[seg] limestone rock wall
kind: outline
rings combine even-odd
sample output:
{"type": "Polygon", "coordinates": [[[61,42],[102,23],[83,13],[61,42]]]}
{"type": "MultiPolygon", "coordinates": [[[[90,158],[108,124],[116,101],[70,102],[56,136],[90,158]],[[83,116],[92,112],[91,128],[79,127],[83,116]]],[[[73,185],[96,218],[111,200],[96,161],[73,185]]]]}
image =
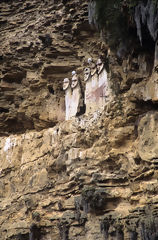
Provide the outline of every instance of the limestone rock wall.
{"type": "Polygon", "coordinates": [[[0,11],[1,13],[0,19],[1,29],[0,46],[1,44],[0,55],[1,80],[0,89],[1,89],[0,104],[1,119],[0,130],[2,135],[8,132],[20,133],[30,129],[35,129],[39,130],[53,126],[59,121],[64,120],[64,94],[62,90],[62,82],[65,77],[71,76],[71,71],[76,70],[81,71],[85,57],[89,57],[96,49],[94,49],[93,42],[89,42],[94,35],[90,28],[86,31],[88,27],[87,12],[87,3],[84,1],[39,1],[25,1],[11,0],[9,1],[1,1],[0,11]]]}
{"type": "Polygon", "coordinates": [[[144,50],[131,48],[128,55],[122,59],[118,59],[114,53],[110,51],[95,30],[88,25],[87,14],[87,2],[75,0],[67,1],[39,1],[35,0],[29,1],[8,0],[10,1],[1,1],[0,10],[0,32],[0,67],[1,71],[0,94],[0,234],[0,240],[97,240],[107,239],[112,240],[136,240],[157,239],[158,235],[158,180],[158,169],[157,124],[158,120],[157,111],[157,103],[151,92],[156,92],[153,49],[144,50]],[[106,66],[112,89],[113,97],[103,110],[88,114],[84,114],[65,122],[64,93],[62,89],[63,78],[71,76],[71,70],[77,70],[83,84],[83,70],[86,66],[87,58],[91,57],[96,60],[101,55],[106,61],[106,66]],[[145,99],[144,86],[151,86],[150,99],[145,99]],[[151,80],[154,85],[149,85],[151,80]]]}

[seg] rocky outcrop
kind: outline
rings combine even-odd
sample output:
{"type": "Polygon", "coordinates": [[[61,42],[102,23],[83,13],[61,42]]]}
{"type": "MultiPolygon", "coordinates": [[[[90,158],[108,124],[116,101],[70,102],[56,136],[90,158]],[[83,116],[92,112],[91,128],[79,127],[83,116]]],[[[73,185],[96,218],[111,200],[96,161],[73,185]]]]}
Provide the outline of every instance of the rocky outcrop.
{"type": "Polygon", "coordinates": [[[0,56],[1,66],[1,82],[0,86],[1,90],[0,103],[1,123],[0,127],[2,135],[9,133],[21,133],[27,130],[36,129],[38,130],[54,126],[59,121],[64,120],[64,95],[62,89],[62,82],[65,77],[70,77],[72,69],[81,72],[85,57],[89,56],[90,52],[94,52],[92,44],[90,41],[93,35],[91,29],[87,30],[88,23],[87,16],[87,3],[84,1],[71,1],[67,2],[61,1],[21,1],[10,1],[1,1],[0,9],[1,13],[0,21],[1,25],[1,36],[0,40],[1,48],[0,56]],[[80,45],[83,38],[85,40],[81,49],[80,45]]]}
{"type": "Polygon", "coordinates": [[[0,240],[7,240],[69,240],[96,240],[111,239],[122,240],[157,239],[158,235],[157,228],[158,222],[157,205],[158,201],[157,192],[158,186],[157,177],[158,171],[157,152],[157,101],[152,93],[156,93],[155,85],[149,84],[155,81],[154,54],[154,49],[144,49],[143,53],[139,47],[132,46],[128,56],[121,58],[117,58],[115,53],[109,49],[92,27],[88,26],[88,19],[87,2],[75,0],[69,1],[28,1],[2,1],[0,8],[2,13],[0,17],[1,29],[1,52],[0,59],[1,63],[0,128],[0,240]],[[101,109],[75,117],[65,122],[65,98],[62,86],[64,78],[71,78],[71,71],[76,69],[85,90],[83,70],[87,67],[87,58],[92,57],[95,61],[101,56],[104,60],[109,81],[112,89],[112,99],[101,109]],[[145,98],[148,86],[151,86],[150,99],[145,98]]]}
{"type": "MultiPolygon", "coordinates": [[[[142,147],[147,138],[150,139],[148,132],[151,126],[156,127],[153,121],[154,115],[148,116],[144,116],[139,123],[138,138],[135,134],[135,129],[133,125],[124,126],[117,126],[119,118],[116,112],[118,106],[115,101],[115,117],[112,119],[106,117],[107,112],[97,116],[85,117],[64,122],[52,128],[38,132],[31,132],[20,135],[13,135],[1,138],[1,167],[1,184],[0,188],[1,196],[1,215],[0,219],[1,225],[1,239],[19,239],[18,235],[23,239],[30,234],[33,223],[40,231],[40,235],[39,239],[105,239],[110,239],[110,236],[116,236],[116,239],[138,239],[130,236],[138,235],[139,239],[144,239],[141,234],[152,234],[153,227],[157,224],[156,220],[157,184],[157,169],[154,155],[153,163],[150,162],[151,156],[148,157],[149,160],[143,158],[144,151],[150,152],[142,147]],[[145,119],[149,119],[147,126],[144,129],[145,119]],[[146,232],[149,227],[149,233],[146,232]]],[[[153,138],[153,143],[157,140],[153,138]]],[[[150,148],[154,151],[151,144],[150,148]]]]}

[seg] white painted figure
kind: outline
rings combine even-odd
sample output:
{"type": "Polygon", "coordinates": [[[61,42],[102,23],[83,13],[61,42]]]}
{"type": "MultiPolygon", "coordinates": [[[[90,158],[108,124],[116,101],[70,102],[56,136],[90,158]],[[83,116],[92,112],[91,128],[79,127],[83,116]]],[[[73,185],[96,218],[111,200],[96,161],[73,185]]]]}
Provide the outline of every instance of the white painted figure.
{"type": "Polygon", "coordinates": [[[85,86],[85,97],[84,95],[85,99],[86,109],[86,114],[90,112],[91,111],[92,103],[91,99],[92,89],[91,73],[91,72],[90,68],[85,68],[84,71],[84,80],[86,85],[85,86]]]}
{"type": "Polygon", "coordinates": [[[101,59],[98,59],[97,62],[98,79],[98,86],[99,102],[99,107],[102,108],[103,108],[109,99],[110,97],[110,89],[106,71],[103,63],[101,59]]]}
{"type": "Polygon", "coordinates": [[[84,71],[84,81],[87,82],[88,82],[91,76],[91,73],[90,68],[85,68],[84,71]]]}
{"type": "MultiPolygon", "coordinates": [[[[91,84],[90,93],[91,91],[90,98],[91,106],[89,110],[88,108],[88,111],[93,112],[97,110],[98,108],[99,97],[97,93],[98,85],[98,79],[97,68],[95,62],[91,59],[93,58],[89,58],[88,60],[89,68],[90,66],[91,78],[91,84]]],[[[87,110],[86,113],[88,113],[87,110]]]]}
{"type": "Polygon", "coordinates": [[[77,76],[76,71],[73,71],[72,74],[72,81],[71,85],[72,91],[71,106],[71,117],[76,116],[77,114],[80,110],[80,103],[82,95],[81,94],[81,89],[79,81],[79,77],[77,76]]]}
{"type": "Polygon", "coordinates": [[[65,92],[65,107],[66,111],[65,120],[69,120],[71,117],[71,106],[72,96],[72,92],[70,84],[70,80],[67,78],[65,78],[63,82],[63,89],[65,92]]]}
{"type": "Polygon", "coordinates": [[[88,61],[90,67],[92,80],[92,87],[94,91],[98,86],[98,81],[97,68],[95,62],[91,59],[93,58],[89,58],[88,61]]]}

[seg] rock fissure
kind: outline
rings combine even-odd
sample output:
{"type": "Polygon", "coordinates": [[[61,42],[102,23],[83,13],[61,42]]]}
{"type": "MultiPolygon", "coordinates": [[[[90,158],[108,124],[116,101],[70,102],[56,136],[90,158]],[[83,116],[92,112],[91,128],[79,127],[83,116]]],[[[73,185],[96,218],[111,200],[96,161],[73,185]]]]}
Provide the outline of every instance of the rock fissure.
{"type": "MultiPolygon", "coordinates": [[[[142,48],[138,43],[132,39],[130,45],[126,43],[120,45],[118,54],[109,47],[106,40],[108,33],[103,31],[101,36],[88,22],[88,2],[75,0],[68,1],[62,0],[46,1],[28,0],[22,1],[14,0],[2,1],[0,7],[0,95],[0,240],[86,240],[147,240],[155,240],[158,236],[157,230],[158,174],[157,94],[157,44],[153,43],[151,39],[146,39],[142,48]]],[[[149,21],[153,17],[150,11],[149,21]]],[[[137,26],[140,19],[137,14],[137,26]]],[[[152,28],[149,32],[153,35],[152,28]]]]}

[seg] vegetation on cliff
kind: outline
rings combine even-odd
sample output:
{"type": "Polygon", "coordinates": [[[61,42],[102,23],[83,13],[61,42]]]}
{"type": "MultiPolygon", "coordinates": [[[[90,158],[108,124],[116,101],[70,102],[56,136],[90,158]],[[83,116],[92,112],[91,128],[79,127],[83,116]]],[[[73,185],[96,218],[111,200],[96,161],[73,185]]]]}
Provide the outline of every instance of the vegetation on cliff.
{"type": "Polygon", "coordinates": [[[115,46],[120,41],[124,41],[132,36],[138,36],[142,46],[145,38],[150,38],[154,41],[158,40],[157,39],[158,19],[158,4],[157,0],[141,0],[143,1],[135,0],[92,0],[89,4],[89,22],[96,25],[99,30],[106,30],[106,37],[108,41],[111,46],[115,46]]]}

